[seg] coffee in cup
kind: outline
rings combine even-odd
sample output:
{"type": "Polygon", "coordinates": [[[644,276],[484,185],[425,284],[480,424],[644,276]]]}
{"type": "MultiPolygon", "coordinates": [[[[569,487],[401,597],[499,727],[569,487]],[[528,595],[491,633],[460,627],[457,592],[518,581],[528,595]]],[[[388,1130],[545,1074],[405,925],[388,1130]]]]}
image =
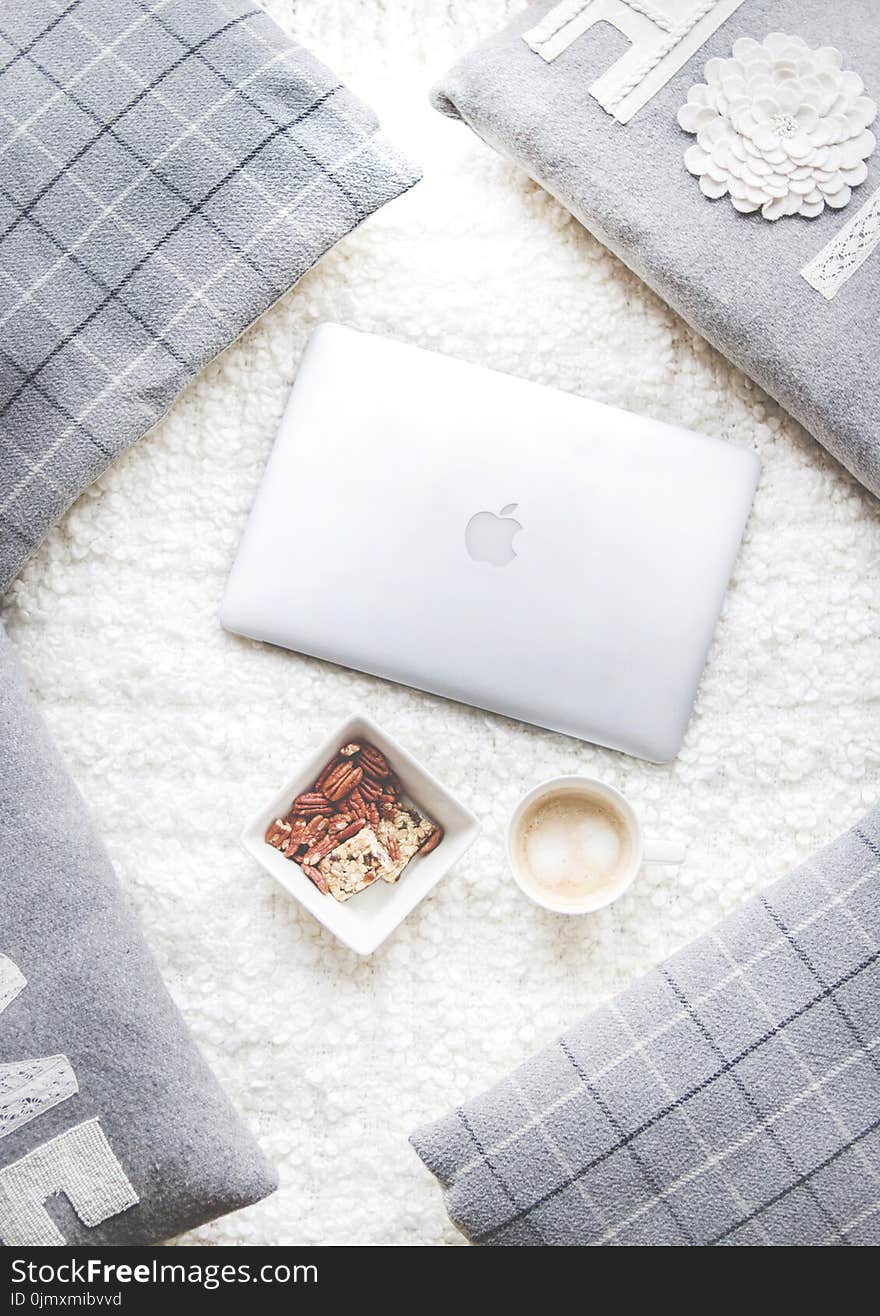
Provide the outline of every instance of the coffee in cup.
{"type": "Polygon", "coordinates": [[[538,905],[563,914],[588,914],[608,906],[628,889],[644,861],[674,864],[684,862],[685,850],[677,843],[645,842],[638,818],[626,798],[616,789],[590,777],[567,776],[552,779],[533,789],[522,799],[513,814],[508,831],[508,858],[515,877],[523,892],[538,905]]]}
{"type": "Polygon", "coordinates": [[[610,803],[600,802],[592,794],[560,790],[540,797],[531,803],[521,817],[516,841],[518,866],[524,882],[537,895],[554,905],[569,908],[574,912],[615,894],[628,877],[632,848],[627,822],[610,803]]]}

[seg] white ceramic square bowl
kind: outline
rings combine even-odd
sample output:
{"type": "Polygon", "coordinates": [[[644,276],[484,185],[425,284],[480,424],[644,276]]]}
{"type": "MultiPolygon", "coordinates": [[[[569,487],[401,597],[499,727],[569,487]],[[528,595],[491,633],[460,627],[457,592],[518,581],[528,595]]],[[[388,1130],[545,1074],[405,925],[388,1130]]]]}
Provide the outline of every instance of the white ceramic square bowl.
{"type": "Polygon", "coordinates": [[[251,821],[242,832],[242,845],[283,887],[350,949],[361,955],[371,955],[465,853],[480,831],[478,820],[410,754],[366,716],[352,716],[323,742],[268,804],[251,821]],[[330,894],[322,895],[294,863],[265,841],[265,832],[273,820],[288,813],[293,799],[313,783],[326,763],[344,744],[361,739],[371,742],[384,755],[399,778],[406,797],[445,830],[443,839],[433,852],[423,857],[414,856],[395,885],[380,881],[341,904],[330,894]]]}

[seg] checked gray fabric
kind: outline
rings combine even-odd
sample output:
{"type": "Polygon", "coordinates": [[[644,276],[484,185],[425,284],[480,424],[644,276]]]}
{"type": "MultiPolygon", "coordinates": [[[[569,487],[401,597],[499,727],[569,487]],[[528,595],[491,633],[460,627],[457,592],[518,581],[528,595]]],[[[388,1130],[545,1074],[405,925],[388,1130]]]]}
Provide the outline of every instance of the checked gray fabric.
{"type": "Polygon", "coordinates": [[[17,0],[0,8],[0,593],[57,517],[114,458],[154,424],[189,380],[299,278],[329,247],[373,211],[415,183],[419,172],[378,133],[375,117],[321,63],[290,41],[258,6],[246,0],[17,0]]]}
{"type": "Polygon", "coordinates": [[[412,1136],[416,1150],[443,1185],[450,1218],[472,1242],[501,1245],[877,1245],[880,1238],[880,815],[878,806],[856,827],[576,1027],[489,1091],[412,1136]]]}
{"type": "MultiPolygon", "coordinates": [[[[745,0],[625,125],[610,117],[588,90],[631,49],[628,40],[608,22],[598,22],[549,63],[525,43],[523,34],[560,9],[558,0],[540,0],[517,13],[509,27],[463,57],[441,80],[432,97],[438,109],[467,123],[483,140],[514,159],[699,332],[783,406],[875,495],[880,496],[880,361],[876,333],[880,304],[880,249],[874,250],[830,301],[808,283],[800,271],[842,232],[873,193],[880,199],[880,149],[867,160],[868,176],[842,212],[829,208],[818,218],[787,217],[775,222],[736,213],[728,198],[709,202],[684,166],[684,154],[696,139],[680,129],[675,116],[712,57],[728,58],[737,39],[782,32],[802,37],[811,48],[835,46],[844,54],[844,66],[862,77],[868,95],[880,103],[880,7],[875,0],[745,0]]],[[[672,47],[681,15],[724,9],[723,0],[613,4],[598,0],[604,14],[626,14],[631,25],[651,28],[650,13],[669,22],[659,36],[672,47]]],[[[592,6],[572,0],[564,9],[586,23],[592,6]]]]}

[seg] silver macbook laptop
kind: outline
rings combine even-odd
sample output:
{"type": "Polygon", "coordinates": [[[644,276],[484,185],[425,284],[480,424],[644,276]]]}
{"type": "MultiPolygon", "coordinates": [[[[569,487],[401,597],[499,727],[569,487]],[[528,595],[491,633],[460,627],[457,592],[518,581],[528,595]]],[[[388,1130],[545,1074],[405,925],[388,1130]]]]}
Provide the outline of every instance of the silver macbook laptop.
{"type": "Polygon", "coordinates": [[[701,435],[379,337],[328,324],[315,331],[308,345],[228,583],[220,619],[230,630],[655,761],[673,758],[681,743],[758,478],[759,462],[753,453],[701,435]]]}

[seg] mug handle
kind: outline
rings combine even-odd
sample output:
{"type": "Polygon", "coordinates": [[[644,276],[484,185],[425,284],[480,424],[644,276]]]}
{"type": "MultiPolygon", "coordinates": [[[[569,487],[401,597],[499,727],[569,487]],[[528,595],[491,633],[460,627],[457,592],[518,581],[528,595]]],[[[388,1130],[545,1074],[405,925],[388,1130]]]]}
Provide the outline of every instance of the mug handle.
{"type": "Polygon", "coordinates": [[[685,847],[675,842],[662,841],[646,839],[643,846],[643,862],[648,863],[674,865],[680,865],[685,861],[687,854],[685,847]]]}

